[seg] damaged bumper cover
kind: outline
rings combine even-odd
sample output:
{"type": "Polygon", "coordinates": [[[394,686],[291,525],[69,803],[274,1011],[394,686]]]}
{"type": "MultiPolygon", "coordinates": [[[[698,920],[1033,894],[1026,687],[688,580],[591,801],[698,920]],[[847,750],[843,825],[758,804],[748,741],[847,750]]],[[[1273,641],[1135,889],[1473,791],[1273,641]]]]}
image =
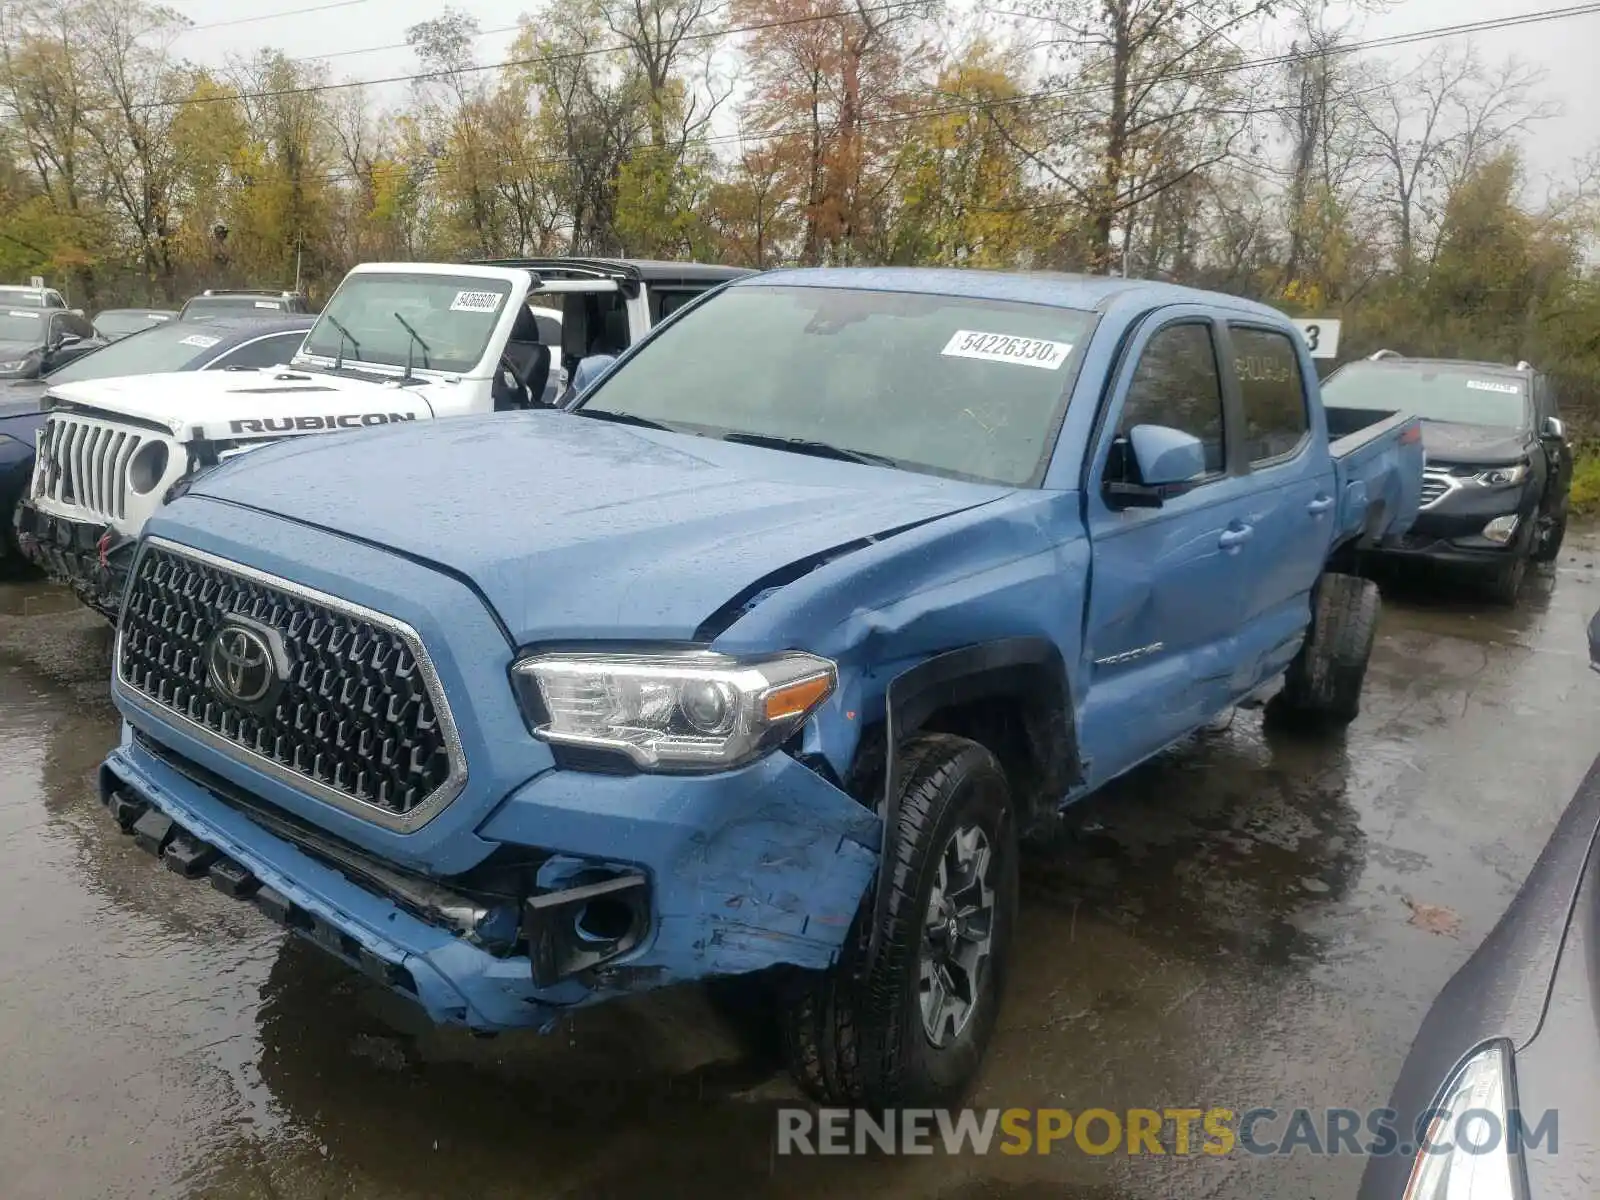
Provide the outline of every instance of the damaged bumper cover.
{"type": "Polygon", "coordinates": [[[25,499],[17,505],[14,523],[17,544],[23,556],[57,582],[69,587],[88,605],[115,621],[136,548],[136,540],[123,537],[106,527],[46,514],[25,499]]]}
{"type": "Polygon", "coordinates": [[[251,902],[274,919],[418,1003],[434,1021],[488,1030],[549,1026],[561,1011],[676,982],[756,971],[782,964],[821,970],[834,960],[877,867],[878,817],[786,754],[778,753],[739,771],[700,777],[607,776],[552,770],[522,785],[476,831],[491,844],[548,851],[535,894],[523,900],[511,952],[498,952],[446,922],[424,919],[400,886],[385,890],[382,877],[297,844],[282,826],[275,831],[127,732],[101,772],[102,800],[124,829],[174,871],[251,902]]]}

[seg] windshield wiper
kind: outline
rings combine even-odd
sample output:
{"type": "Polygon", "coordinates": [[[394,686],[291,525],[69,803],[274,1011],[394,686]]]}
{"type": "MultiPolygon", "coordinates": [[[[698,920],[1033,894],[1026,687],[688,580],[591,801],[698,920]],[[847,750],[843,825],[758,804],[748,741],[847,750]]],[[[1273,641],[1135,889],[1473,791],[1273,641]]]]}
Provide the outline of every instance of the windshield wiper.
{"type": "Polygon", "coordinates": [[[580,408],[573,411],[578,415],[587,416],[592,418],[670,432],[677,432],[669,425],[629,413],[600,409],[580,408]]]}
{"type": "Polygon", "coordinates": [[[413,354],[415,347],[421,347],[423,354],[423,369],[430,369],[429,347],[412,326],[398,311],[393,314],[396,321],[400,323],[409,336],[406,367],[403,381],[410,382],[413,377],[413,354]]]}
{"type": "Polygon", "coordinates": [[[339,320],[324,312],[321,317],[332,324],[340,336],[339,350],[334,365],[335,370],[342,370],[346,340],[354,348],[358,359],[361,352],[359,343],[348,330],[339,320]]]}
{"type": "Polygon", "coordinates": [[[802,438],[736,432],[723,435],[722,441],[751,445],[819,457],[870,465],[877,465],[899,468],[900,464],[890,457],[869,452],[851,449],[820,441],[802,438]]]}

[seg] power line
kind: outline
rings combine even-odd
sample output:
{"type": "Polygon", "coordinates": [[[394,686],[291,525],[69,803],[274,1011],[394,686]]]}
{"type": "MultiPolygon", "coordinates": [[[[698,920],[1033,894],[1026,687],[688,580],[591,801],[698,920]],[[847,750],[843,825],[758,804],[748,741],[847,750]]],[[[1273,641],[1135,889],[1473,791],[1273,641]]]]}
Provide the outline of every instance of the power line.
{"type": "MultiPolygon", "coordinates": [[[[1173,72],[1167,78],[1175,81],[1230,74],[1266,67],[1328,58],[1446,38],[1600,14],[1600,1],[1497,18],[1460,23],[1309,50],[1299,50],[1236,62],[1216,64],[1186,72],[1173,72]]],[[[285,88],[145,102],[130,107],[135,110],[161,109],[242,100],[261,100],[396,83],[412,83],[509,68],[541,65],[627,51],[626,44],[613,44],[465,67],[285,88]]],[[[771,29],[818,22],[865,13],[893,11],[917,6],[919,0],[891,0],[878,5],[769,21],[687,35],[681,41],[705,41],[771,29]]],[[[1032,93],[999,103],[1025,103],[1050,93],[1032,93]]],[[[1074,95],[1111,89],[1110,83],[1075,89],[1074,95]]],[[[1010,13],[1014,16],[1035,17],[1039,14],[1010,13]]]]}
{"type": "Polygon", "coordinates": [[[178,31],[176,37],[200,31],[268,21],[288,17],[310,14],[334,9],[350,7],[369,2],[369,0],[331,0],[327,2],[305,7],[188,26],[178,31]]]}
{"type": "MultiPolygon", "coordinates": [[[[360,80],[349,80],[287,88],[143,102],[127,107],[134,111],[172,108],[233,101],[270,99],[397,83],[413,83],[510,68],[543,65],[623,52],[630,48],[625,42],[457,68],[410,73],[360,80]]],[[[869,13],[883,13],[920,6],[922,0],[889,0],[881,4],[773,20],[685,35],[679,42],[711,41],[740,34],[813,23],[869,13]]],[[[87,112],[124,110],[111,106],[81,110],[87,112]]]]}
{"type": "MultiPolygon", "coordinates": [[[[966,112],[982,112],[1051,100],[1065,100],[1108,90],[1108,83],[1034,91],[998,99],[993,98],[927,106],[858,120],[856,128],[870,128],[966,112]]],[[[1167,78],[1178,81],[1243,71],[1263,66],[1357,52],[1378,43],[1393,42],[1392,36],[1315,52],[1302,52],[1173,73],[1167,78]]],[[[436,160],[416,167],[396,164],[409,183],[488,166],[531,168],[568,165],[578,160],[573,156],[530,157],[491,158],[486,164],[452,164],[448,170],[436,160]]],[[[1553,12],[1564,18],[1600,13],[1600,2],[1499,20],[1498,24],[1525,24],[1554,19],[1553,12]]],[[[680,146],[708,147],[746,140],[746,134],[737,133],[684,139],[680,146]]],[[[814,133],[808,125],[797,125],[764,131],[753,135],[762,142],[814,133]]],[[[366,177],[357,172],[344,171],[301,177],[307,183],[364,182],[366,177]]],[[[1399,35],[1410,43],[1457,35],[1457,25],[1399,35]]],[[[1384,90],[1389,85],[1382,83],[1350,90],[1330,99],[1335,103],[1384,90]]],[[[1299,105],[1280,105],[1250,109],[1251,116],[1298,112],[1299,105]]],[[[821,136],[838,137],[838,130],[825,130],[821,136]]],[[[1057,207],[1063,201],[1028,207],[1057,207]]]]}

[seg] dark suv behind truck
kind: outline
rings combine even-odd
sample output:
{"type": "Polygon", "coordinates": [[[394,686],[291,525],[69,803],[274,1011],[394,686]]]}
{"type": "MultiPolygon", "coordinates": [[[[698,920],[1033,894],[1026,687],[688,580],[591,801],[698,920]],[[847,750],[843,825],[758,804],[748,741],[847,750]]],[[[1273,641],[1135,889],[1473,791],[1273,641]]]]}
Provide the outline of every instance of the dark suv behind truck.
{"type": "Polygon", "coordinates": [[[1421,509],[1414,527],[1399,545],[1382,549],[1383,557],[1429,561],[1478,573],[1499,601],[1515,605],[1528,562],[1553,562],[1565,536],[1573,459],[1549,377],[1524,361],[1513,366],[1473,361],[1409,358],[1382,350],[1372,358],[1343,366],[1323,384],[1327,403],[1347,408],[1400,409],[1420,415],[1427,460],[1421,509]]]}

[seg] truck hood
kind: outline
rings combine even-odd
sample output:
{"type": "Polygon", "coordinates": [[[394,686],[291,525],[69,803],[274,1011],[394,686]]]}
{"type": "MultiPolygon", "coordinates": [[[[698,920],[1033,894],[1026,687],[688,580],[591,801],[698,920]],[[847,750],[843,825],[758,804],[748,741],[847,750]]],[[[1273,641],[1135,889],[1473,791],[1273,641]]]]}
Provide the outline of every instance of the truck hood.
{"type": "Polygon", "coordinates": [[[434,412],[425,394],[433,384],[407,386],[277,367],[253,371],[182,372],[79,381],[52,386],[48,392],[58,406],[63,404],[126,417],[168,429],[178,440],[225,440],[329,431],[432,418],[434,412]]]}
{"type": "Polygon", "coordinates": [[[1422,424],[1424,449],[1430,462],[1493,466],[1517,463],[1527,458],[1526,438],[1520,431],[1504,428],[1425,420],[1422,424]]]}
{"type": "MultiPolygon", "coordinates": [[[[543,411],[458,420],[264,448],[197,479],[190,492],[284,516],[443,566],[471,582],[487,600],[518,644],[561,639],[687,639],[722,606],[781,571],[869,539],[989,502],[1014,490],[608,423],[559,412],[543,411]]],[[[179,523],[190,517],[180,500],[171,514],[179,523]]]]}

